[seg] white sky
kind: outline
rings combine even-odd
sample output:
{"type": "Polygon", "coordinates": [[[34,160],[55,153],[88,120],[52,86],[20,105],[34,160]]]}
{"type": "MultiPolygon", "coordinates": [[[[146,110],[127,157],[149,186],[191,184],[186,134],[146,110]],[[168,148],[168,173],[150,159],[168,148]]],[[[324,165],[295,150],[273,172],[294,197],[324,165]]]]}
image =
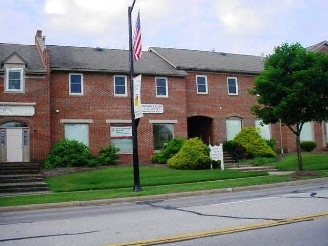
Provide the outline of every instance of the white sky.
{"type": "MultiPolygon", "coordinates": [[[[136,0],[133,16],[133,27],[138,9],[140,8],[142,40],[143,50],[147,50],[149,46],[169,47],[202,50],[213,50],[230,53],[261,55],[261,51],[267,54],[273,53],[274,46],[280,45],[284,42],[293,43],[298,42],[305,47],[315,44],[328,39],[327,29],[328,17],[328,0],[323,0],[136,0]]],[[[133,0],[0,0],[0,43],[33,44],[36,30],[41,29],[46,37],[46,44],[123,49],[128,49],[128,22],[127,9],[133,0]]]]}

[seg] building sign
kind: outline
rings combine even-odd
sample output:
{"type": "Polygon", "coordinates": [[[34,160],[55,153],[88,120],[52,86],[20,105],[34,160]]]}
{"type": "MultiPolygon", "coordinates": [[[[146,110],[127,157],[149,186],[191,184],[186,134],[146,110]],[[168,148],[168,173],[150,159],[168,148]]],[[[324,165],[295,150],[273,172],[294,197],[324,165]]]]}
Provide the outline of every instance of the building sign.
{"type": "Polygon", "coordinates": [[[164,113],[164,108],[162,104],[142,104],[142,112],[145,114],[160,114],[164,113]]]}
{"type": "Polygon", "coordinates": [[[130,138],[132,135],[132,127],[130,126],[111,126],[110,129],[111,137],[114,138],[122,138],[126,137],[130,138]]]}
{"type": "Polygon", "coordinates": [[[221,162],[221,169],[224,170],[223,152],[223,147],[222,142],[219,146],[217,145],[213,146],[209,145],[210,151],[210,158],[215,161],[216,161],[220,160],[221,162]]]}
{"type": "Polygon", "coordinates": [[[35,106],[33,105],[24,105],[6,104],[0,103],[0,116],[34,116],[35,112],[35,106]]]}

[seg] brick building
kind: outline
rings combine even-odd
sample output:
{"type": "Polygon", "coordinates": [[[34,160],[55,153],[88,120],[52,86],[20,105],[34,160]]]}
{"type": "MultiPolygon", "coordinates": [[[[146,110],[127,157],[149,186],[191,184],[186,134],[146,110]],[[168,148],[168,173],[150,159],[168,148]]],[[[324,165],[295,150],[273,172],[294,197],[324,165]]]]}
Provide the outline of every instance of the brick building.
{"type": "MultiPolygon", "coordinates": [[[[94,155],[100,148],[113,143],[120,148],[120,162],[132,162],[132,150],[129,79],[129,51],[97,48],[47,45],[41,31],[37,31],[34,45],[0,44],[0,162],[32,161],[44,159],[55,142],[64,137],[81,141],[88,145],[94,155]]],[[[168,141],[174,137],[200,137],[207,145],[232,139],[243,126],[259,126],[260,120],[250,113],[250,107],[257,99],[248,93],[247,89],[253,87],[254,78],[263,70],[262,56],[253,56],[190,50],[153,47],[143,53],[141,59],[135,62],[135,75],[142,74],[141,98],[144,114],[139,123],[138,132],[139,158],[141,162],[149,162],[150,156],[157,150],[163,148],[168,141]]],[[[266,138],[276,138],[280,147],[290,151],[295,151],[294,137],[287,129],[277,124],[261,127],[261,135],[266,138]]],[[[308,123],[304,128],[302,139],[317,141],[317,151],[321,151],[327,142],[327,123],[308,123]]],[[[314,51],[322,50],[327,52],[328,42],[323,42],[308,48],[314,51]]]]}

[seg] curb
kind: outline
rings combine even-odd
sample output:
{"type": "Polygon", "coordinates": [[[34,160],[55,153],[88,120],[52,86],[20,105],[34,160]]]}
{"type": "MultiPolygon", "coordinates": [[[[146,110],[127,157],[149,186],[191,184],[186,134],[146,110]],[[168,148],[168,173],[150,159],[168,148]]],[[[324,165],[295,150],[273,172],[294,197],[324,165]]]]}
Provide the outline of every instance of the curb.
{"type": "Polygon", "coordinates": [[[315,183],[328,182],[328,178],[324,178],[310,179],[306,180],[292,181],[280,183],[258,185],[242,187],[226,188],[220,189],[206,190],[194,191],[190,192],[172,193],[155,195],[134,197],[116,198],[95,200],[85,201],[76,201],[56,203],[36,204],[30,205],[10,206],[4,207],[0,207],[0,213],[20,211],[24,211],[46,209],[51,209],[73,207],[105,205],[120,203],[128,203],[149,201],[156,200],[164,200],[182,197],[198,196],[214,194],[233,192],[248,191],[252,191],[264,189],[275,188],[290,186],[295,186],[299,185],[315,183]]]}

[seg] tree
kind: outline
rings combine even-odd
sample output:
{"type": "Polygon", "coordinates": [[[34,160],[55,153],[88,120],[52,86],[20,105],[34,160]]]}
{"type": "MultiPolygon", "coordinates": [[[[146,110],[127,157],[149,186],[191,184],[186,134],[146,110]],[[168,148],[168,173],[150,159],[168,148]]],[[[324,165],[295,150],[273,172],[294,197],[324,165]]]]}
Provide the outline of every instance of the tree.
{"type": "Polygon", "coordinates": [[[304,123],[311,121],[321,122],[327,119],[328,115],[328,55],[320,52],[316,53],[308,51],[299,44],[289,44],[285,43],[280,46],[276,47],[272,55],[268,56],[264,63],[264,69],[260,75],[255,78],[255,88],[249,90],[250,94],[257,95],[257,104],[253,105],[251,109],[254,114],[262,120],[265,124],[274,123],[279,121],[290,129],[296,136],[296,141],[298,160],[298,167],[301,172],[303,169],[303,165],[300,147],[300,134],[304,123]]]}

